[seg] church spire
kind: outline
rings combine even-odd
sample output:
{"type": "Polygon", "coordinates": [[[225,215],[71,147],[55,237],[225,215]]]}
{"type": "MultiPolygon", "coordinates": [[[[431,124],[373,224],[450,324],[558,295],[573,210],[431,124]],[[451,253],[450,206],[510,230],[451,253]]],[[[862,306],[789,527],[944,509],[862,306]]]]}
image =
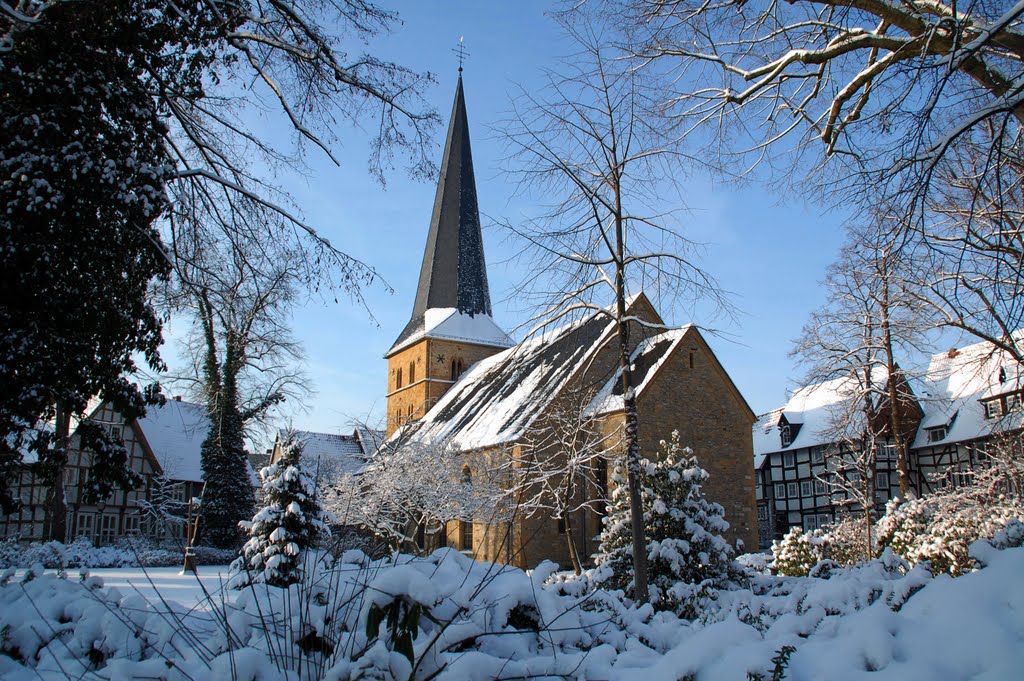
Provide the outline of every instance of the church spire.
{"type": "Polygon", "coordinates": [[[413,319],[434,308],[456,308],[459,312],[472,316],[479,314],[492,315],[485,264],[468,124],[462,78],[460,73],[442,160],[438,184],[413,312],[413,319]]]}
{"type": "Polygon", "coordinates": [[[440,337],[445,330],[436,326],[445,320],[464,319],[457,324],[453,321],[447,326],[458,326],[465,341],[498,347],[509,347],[511,341],[493,322],[483,245],[462,76],[460,72],[443,155],[427,240],[411,319],[385,356],[389,356],[423,336],[440,337]]]}

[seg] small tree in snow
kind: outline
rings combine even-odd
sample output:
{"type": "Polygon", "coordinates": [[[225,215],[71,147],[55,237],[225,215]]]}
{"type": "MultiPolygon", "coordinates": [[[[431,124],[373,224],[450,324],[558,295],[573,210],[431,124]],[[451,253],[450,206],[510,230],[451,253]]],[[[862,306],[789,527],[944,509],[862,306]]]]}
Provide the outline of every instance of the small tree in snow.
{"type": "Polygon", "coordinates": [[[235,570],[253,570],[253,580],[277,586],[286,586],[299,580],[298,570],[302,553],[315,545],[320,538],[329,535],[328,523],[333,521],[333,516],[321,509],[316,493],[316,486],[312,478],[302,470],[300,459],[302,446],[291,437],[282,444],[283,455],[277,462],[260,470],[266,504],[249,522],[239,523],[251,535],[243,550],[242,556],[232,565],[235,570]]]}
{"type": "MultiPolygon", "coordinates": [[[[650,601],[657,609],[679,611],[686,610],[701,588],[716,586],[728,577],[733,550],[722,536],[729,526],[725,520],[723,506],[705,499],[701,485],[710,475],[699,465],[691,450],[680,446],[678,432],[674,432],[669,442],[660,442],[664,453],[661,461],[641,460],[641,491],[650,580],[650,601]]],[[[634,587],[629,496],[624,484],[624,473],[621,464],[616,466],[613,476],[616,485],[602,535],[595,582],[632,593],[634,587]]]]}

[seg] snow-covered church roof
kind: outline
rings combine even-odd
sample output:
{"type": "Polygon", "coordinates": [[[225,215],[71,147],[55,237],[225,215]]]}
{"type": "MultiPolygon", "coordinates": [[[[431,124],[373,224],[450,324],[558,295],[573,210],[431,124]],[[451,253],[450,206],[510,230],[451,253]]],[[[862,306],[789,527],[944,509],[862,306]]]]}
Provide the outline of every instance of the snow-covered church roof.
{"type": "Polygon", "coordinates": [[[519,344],[473,365],[441,398],[416,425],[416,437],[424,441],[445,442],[457,449],[473,449],[489,447],[517,440],[559,393],[569,380],[605,342],[613,327],[608,318],[600,313],[595,313],[582,320],[571,323],[519,344]]]}
{"type": "Polygon", "coordinates": [[[456,308],[431,308],[410,322],[387,354],[393,354],[426,337],[468,342],[480,345],[504,348],[510,347],[513,343],[509,336],[499,327],[489,315],[480,313],[472,315],[460,311],[456,308]]]}
{"type": "MultiPolygon", "coordinates": [[[[667,359],[675,350],[692,325],[687,325],[679,328],[672,329],[645,339],[637,345],[630,357],[635,396],[639,397],[652,382],[654,377],[667,359]]],[[[622,371],[617,369],[592,400],[587,410],[591,415],[602,415],[624,409],[622,386],[622,371]]]]}
{"type": "MultiPolygon", "coordinates": [[[[414,426],[416,439],[431,442],[443,442],[459,450],[482,449],[521,440],[531,426],[565,390],[571,381],[581,379],[575,385],[594,394],[586,411],[593,415],[607,414],[622,408],[621,386],[613,361],[595,361],[599,352],[608,346],[615,328],[614,323],[605,312],[596,311],[579,320],[549,331],[481,361],[471,367],[414,426]]],[[[639,342],[631,355],[637,394],[642,393],[691,327],[687,326],[657,333],[639,342]]],[[[663,323],[646,298],[641,294],[630,299],[627,314],[657,325],[663,323]]]]}

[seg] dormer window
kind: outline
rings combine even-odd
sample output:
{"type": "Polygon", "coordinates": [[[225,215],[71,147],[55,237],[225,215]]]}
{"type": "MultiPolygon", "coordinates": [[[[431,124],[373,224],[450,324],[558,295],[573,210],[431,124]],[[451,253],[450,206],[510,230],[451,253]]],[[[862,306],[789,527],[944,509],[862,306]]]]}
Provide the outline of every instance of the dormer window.
{"type": "Polygon", "coordinates": [[[941,441],[941,440],[945,439],[948,433],[948,428],[944,426],[928,429],[927,434],[928,442],[932,443],[941,441]]]}
{"type": "Polygon", "coordinates": [[[1003,414],[1001,399],[988,400],[983,403],[984,406],[985,418],[988,419],[1000,418],[1003,414]]]}
{"type": "Polygon", "coordinates": [[[782,447],[789,447],[792,443],[792,439],[791,430],[789,424],[783,424],[779,426],[781,442],[782,447]]]}
{"type": "Polygon", "coordinates": [[[1008,413],[1022,410],[1022,393],[1014,393],[1006,396],[1006,413],[1008,413]]]}

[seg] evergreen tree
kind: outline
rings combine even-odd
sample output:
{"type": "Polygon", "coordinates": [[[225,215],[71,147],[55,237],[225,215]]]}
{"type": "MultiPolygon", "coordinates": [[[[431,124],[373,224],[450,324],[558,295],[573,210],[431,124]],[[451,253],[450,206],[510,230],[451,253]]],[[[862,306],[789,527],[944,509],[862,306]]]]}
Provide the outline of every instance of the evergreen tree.
{"type": "Polygon", "coordinates": [[[201,507],[202,539],[204,543],[220,547],[236,547],[243,538],[239,523],[252,516],[254,504],[254,490],[250,480],[248,458],[244,442],[244,418],[241,411],[237,386],[238,368],[243,360],[241,350],[229,339],[223,364],[216,358],[216,345],[212,340],[207,349],[206,374],[207,407],[211,425],[209,433],[201,448],[201,464],[205,483],[201,507]]]}
{"type": "MultiPolygon", "coordinates": [[[[698,463],[691,450],[680,445],[678,433],[674,431],[669,442],[661,441],[662,459],[654,462],[644,459],[641,463],[641,489],[649,566],[651,603],[658,609],[677,611],[686,610],[692,596],[705,587],[718,585],[729,576],[733,550],[722,535],[728,528],[721,505],[707,501],[700,486],[710,476],[698,463]]],[[[609,587],[633,592],[632,541],[628,492],[623,484],[625,475],[620,463],[615,469],[613,479],[615,484],[609,513],[602,533],[595,581],[609,587]]]]}
{"type": "Polygon", "coordinates": [[[303,470],[301,459],[302,445],[289,436],[282,444],[282,458],[260,471],[266,505],[253,516],[252,521],[240,523],[248,530],[251,539],[244,545],[242,557],[233,564],[234,571],[251,570],[255,581],[283,587],[300,580],[299,569],[302,553],[315,546],[319,539],[330,534],[328,523],[333,521],[332,516],[321,508],[313,479],[303,470]]]}
{"type": "MultiPolygon", "coordinates": [[[[0,52],[0,263],[0,469],[0,506],[9,511],[12,501],[5,480],[25,449],[37,450],[43,471],[52,482],[49,535],[63,540],[63,468],[71,418],[83,415],[90,398],[102,394],[128,419],[142,415],[147,397],[124,376],[136,373],[135,357],[142,356],[153,369],[160,369],[161,320],[147,300],[150,283],[169,272],[168,259],[154,224],[166,208],[165,186],[174,171],[166,143],[168,128],[151,92],[200,89],[206,61],[180,46],[202,44],[205,25],[198,17],[185,18],[162,10],[166,3],[155,0],[111,0],[107,2],[48,3],[44,19],[18,27],[9,49],[0,52]],[[55,432],[39,435],[34,426],[47,421],[56,422],[55,432]]],[[[133,485],[123,445],[98,431],[85,433],[100,467],[92,477],[104,483],[91,492],[104,497],[114,485],[133,485]]]]}

